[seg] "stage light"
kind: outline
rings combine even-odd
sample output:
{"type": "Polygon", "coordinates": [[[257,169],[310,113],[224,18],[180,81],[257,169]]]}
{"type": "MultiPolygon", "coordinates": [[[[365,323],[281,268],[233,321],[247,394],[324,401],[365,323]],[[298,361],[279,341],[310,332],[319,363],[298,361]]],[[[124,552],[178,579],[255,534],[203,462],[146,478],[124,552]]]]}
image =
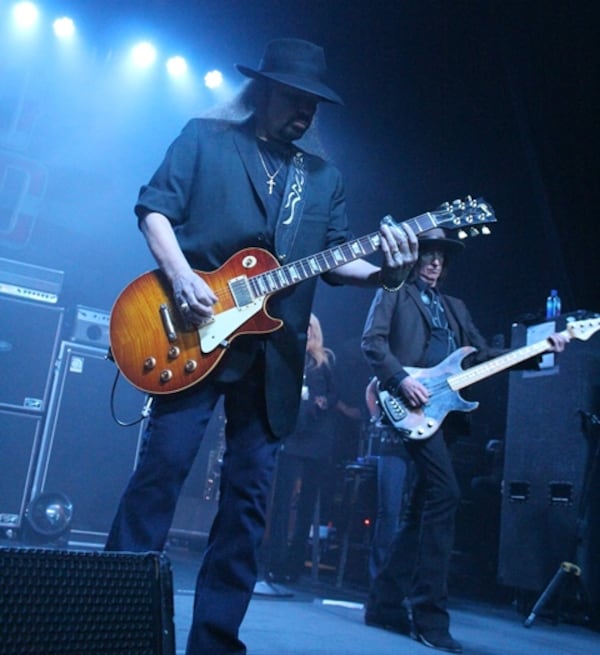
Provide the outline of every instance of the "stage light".
{"type": "Polygon", "coordinates": [[[132,48],[132,59],[137,66],[143,68],[147,68],[155,62],[157,56],[157,52],[154,46],[148,42],[141,42],[132,48]]]}
{"type": "Polygon", "coordinates": [[[213,89],[217,88],[221,86],[223,82],[223,77],[220,71],[214,70],[207,73],[204,78],[205,84],[207,88],[213,89]]]}
{"type": "Polygon", "coordinates": [[[175,56],[168,59],[166,63],[166,67],[169,74],[175,77],[180,77],[187,72],[187,62],[183,57],[179,56],[175,56]]]}
{"type": "Polygon", "coordinates": [[[39,16],[39,12],[36,5],[31,2],[18,2],[13,9],[13,17],[18,26],[22,28],[28,28],[35,24],[39,16]]]}
{"type": "Polygon", "coordinates": [[[56,36],[60,38],[67,38],[72,37],[75,31],[75,26],[73,20],[67,17],[62,17],[55,20],[53,24],[53,30],[56,36]]]}
{"type": "Polygon", "coordinates": [[[32,499],[25,510],[25,518],[30,533],[28,537],[33,541],[40,543],[53,541],[63,536],[69,530],[73,514],[73,505],[69,498],[61,493],[45,492],[32,499]]]}

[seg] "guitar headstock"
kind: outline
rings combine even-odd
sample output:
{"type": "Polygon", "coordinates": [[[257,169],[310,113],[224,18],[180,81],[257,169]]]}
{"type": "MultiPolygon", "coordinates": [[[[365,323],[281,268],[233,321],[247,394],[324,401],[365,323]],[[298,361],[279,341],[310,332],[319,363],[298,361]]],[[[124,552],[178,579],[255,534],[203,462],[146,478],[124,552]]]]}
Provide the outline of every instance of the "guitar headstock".
{"type": "Polygon", "coordinates": [[[482,198],[474,198],[468,196],[462,200],[458,199],[451,202],[446,202],[439,206],[435,211],[431,212],[436,227],[440,227],[449,230],[460,230],[458,238],[464,238],[481,234],[488,235],[490,231],[488,224],[496,222],[494,211],[490,204],[482,198]]]}
{"type": "Polygon", "coordinates": [[[567,322],[566,328],[570,338],[575,338],[581,340],[587,340],[600,329],[600,317],[595,317],[582,320],[571,321],[567,322]]]}

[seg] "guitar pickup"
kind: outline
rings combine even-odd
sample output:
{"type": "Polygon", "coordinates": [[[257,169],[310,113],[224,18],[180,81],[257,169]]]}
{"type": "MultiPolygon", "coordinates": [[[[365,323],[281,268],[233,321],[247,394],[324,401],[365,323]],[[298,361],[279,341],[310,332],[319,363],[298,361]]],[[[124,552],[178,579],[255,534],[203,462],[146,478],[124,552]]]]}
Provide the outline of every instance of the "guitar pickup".
{"type": "Polygon", "coordinates": [[[164,331],[167,338],[169,342],[173,342],[177,340],[177,334],[173,320],[170,314],[168,306],[165,304],[161,304],[159,308],[159,312],[164,331]]]}
{"type": "Polygon", "coordinates": [[[252,303],[254,299],[248,279],[246,276],[239,276],[229,281],[229,287],[237,307],[243,307],[252,303]]]}
{"type": "Polygon", "coordinates": [[[399,422],[403,420],[407,417],[408,413],[405,407],[401,404],[397,398],[390,394],[382,400],[384,404],[384,409],[389,417],[394,423],[399,422]]]}

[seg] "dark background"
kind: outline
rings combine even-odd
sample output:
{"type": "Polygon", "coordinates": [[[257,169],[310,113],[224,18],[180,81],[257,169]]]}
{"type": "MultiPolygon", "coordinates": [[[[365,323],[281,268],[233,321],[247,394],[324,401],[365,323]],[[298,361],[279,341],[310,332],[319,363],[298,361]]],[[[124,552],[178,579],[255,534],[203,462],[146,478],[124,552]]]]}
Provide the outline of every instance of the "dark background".
{"type": "MultiPolygon", "coordinates": [[[[540,319],[550,287],[559,289],[565,311],[598,309],[598,255],[596,217],[598,154],[596,37],[594,2],[441,1],[397,2],[279,2],[146,0],[42,3],[44,22],[64,12],[73,15],[80,31],[80,59],[64,56],[48,36],[25,48],[8,30],[9,3],[0,3],[5,33],[1,47],[0,126],[3,135],[18,115],[32,121],[28,138],[18,144],[0,141],[0,153],[33,161],[46,172],[46,189],[27,239],[11,233],[10,199],[5,188],[0,213],[0,256],[65,271],[65,284],[59,301],[70,315],[77,304],[109,310],[118,292],[134,277],[153,266],[131,212],[139,186],[146,181],[187,119],[214,105],[215,99],[198,81],[187,97],[176,92],[158,72],[145,81],[129,78],[119,63],[129,43],[143,35],[186,55],[196,71],[220,67],[233,89],[244,80],[232,64],[257,65],[267,40],[281,36],[303,37],[325,46],[332,85],[345,100],[346,107],[321,106],[319,124],[326,151],[344,173],[351,224],[356,236],[373,231],[385,213],[403,220],[468,194],[483,197],[493,205],[498,221],[491,236],[471,239],[463,256],[455,262],[446,289],[464,297],[484,335],[508,338],[513,321],[540,319]]],[[[365,290],[319,287],[315,309],[322,321],[327,344],[337,352],[343,390],[350,401],[359,403],[368,375],[358,351],[359,338],[372,293],[365,290]]]]}

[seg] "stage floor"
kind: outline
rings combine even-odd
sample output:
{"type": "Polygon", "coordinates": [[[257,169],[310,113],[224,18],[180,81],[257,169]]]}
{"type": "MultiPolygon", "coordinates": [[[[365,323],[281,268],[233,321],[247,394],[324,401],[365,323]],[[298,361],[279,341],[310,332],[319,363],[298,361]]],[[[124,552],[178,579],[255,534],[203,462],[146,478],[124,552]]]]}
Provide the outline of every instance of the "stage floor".
{"type": "MultiPolygon", "coordinates": [[[[286,587],[294,596],[286,597],[254,596],[241,629],[241,638],[248,648],[248,655],[423,655],[434,651],[408,637],[380,629],[366,626],[363,621],[363,606],[367,591],[345,586],[336,589],[335,581],[323,576],[316,582],[311,581],[310,573],[296,584],[286,587]]],[[[530,628],[523,627],[524,616],[507,600],[492,602],[465,597],[451,597],[452,636],[462,643],[465,653],[476,655],[589,655],[600,651],[600,633],[586,626],[561,619],[554,624],[548,616],[538,616],[530,628]]],[[[195,575],[201,554],[181,549],[168,552],[173,571],[176,650],[178,655],[183,655],[191,618],[195,575]]]]}

